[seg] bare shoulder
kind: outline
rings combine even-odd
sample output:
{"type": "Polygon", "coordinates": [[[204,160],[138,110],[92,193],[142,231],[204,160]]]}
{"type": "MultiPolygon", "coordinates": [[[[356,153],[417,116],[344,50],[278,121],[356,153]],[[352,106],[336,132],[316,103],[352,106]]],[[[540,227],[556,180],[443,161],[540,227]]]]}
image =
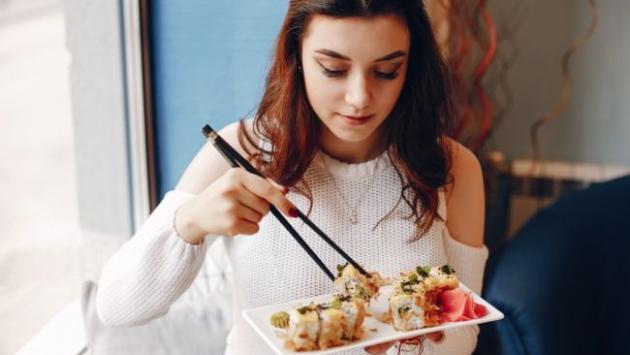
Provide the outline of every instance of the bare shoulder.
{"type": "MultiPolygon", "coordinates": [[[[175,189],[178,190],[198,194],[211,184],[231,168],[230,166],[218,152],[211,142],[206,142],[189,164],[179,181],[175,189]]],[[[246,151],[239,141],[240,122],[237,121],[228,125],[219,131],[222,138],[238,151],[241,155],[246,156],[246,151]]],[[[244,121],[246,131],[252,136],[253,128],[253,120],[244,121]]],[[[251,152],[254,146],[248,145],[247,148],[251,152]]]]}
{"type": "Polygon", "coordinates": [[[451,153],[451,170],[450,172],[454,178],[460,177],[462,178],[471,177],[471,175],[479,175],[481,178],[482,171],[480,162],[473,152],[458,142],[448,137],[446,141],[451,153]]]}
{"type": "Polygon", "coordinates": [[[447,226],[452,237],[465,244],[478,247],[483,244],[483,235],[485,216],[485,196],[481,164],[475,155],[468,149],[454,140],[447,138],[447,142],[451,155],[451,175],[454,182],[446,187],[447,206],[447,226]]]}

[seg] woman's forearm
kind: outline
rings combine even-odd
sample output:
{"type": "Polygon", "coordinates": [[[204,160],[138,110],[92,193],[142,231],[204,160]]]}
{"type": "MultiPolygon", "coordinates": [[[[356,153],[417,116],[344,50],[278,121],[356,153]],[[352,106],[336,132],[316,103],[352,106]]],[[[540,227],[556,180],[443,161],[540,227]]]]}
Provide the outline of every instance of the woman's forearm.
{"type": "Polygon", "coordinates": [[[165,314],[171,305],[194,281],[203,263],[207,246],[213,240],[204,240],[201,244],[195,245],[190,244],[178,236],[173,226],[174,213],[178,206],[189,198],[185,193],[169,192],[162,202],[136,234],[111,257],[102,271],[96,298],[96,309],[101,320],[106,326],[119,327],[138,325],[165,314]]]}

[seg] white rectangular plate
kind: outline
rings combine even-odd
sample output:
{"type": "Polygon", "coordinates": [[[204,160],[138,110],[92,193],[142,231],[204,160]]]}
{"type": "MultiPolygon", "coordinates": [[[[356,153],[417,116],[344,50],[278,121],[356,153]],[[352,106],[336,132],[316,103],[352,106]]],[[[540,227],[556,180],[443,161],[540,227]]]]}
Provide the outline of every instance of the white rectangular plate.
{"type": "MultiPolygon", "coordinates": [[[[296,354],[323,355],[376,344],[413,337],[432,332],[485,323],[502,319],[504,315],[497,309],[473,292],[473,298],[475,302],[486,307],[488,314],[482,318],[465,321],[443,323],[437,326],[423,328],[418,330],[404,332],[395,330],[390,324],[383,323],[372,317],[366,317],[363,325],[364,329],[364,338],[343,346],[322,350],[297,352],[284,348],[284,340],[275,334],[279,331],[270,324],[271,315],[280,311],[288,312],[297,307],[307,305],[312,302],[319,303],[330,301],[332,294],[292,301],[282,304],[266,306],[243,310],[242,313],[245,319],[273,350],[279,355],[296,354]]],[[[460,288],[466,292],[471,292],[467,287],[460,283],[460,288]]],[[[384,297],[380,296],[379,301],[381,308],[384,297]]]]}

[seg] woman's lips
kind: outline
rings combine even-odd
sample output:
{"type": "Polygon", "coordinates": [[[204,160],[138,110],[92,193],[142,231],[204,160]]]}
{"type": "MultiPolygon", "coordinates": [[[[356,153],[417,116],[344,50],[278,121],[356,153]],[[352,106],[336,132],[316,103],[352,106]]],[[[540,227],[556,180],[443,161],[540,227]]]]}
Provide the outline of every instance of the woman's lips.
{"type": "Polygon", "coordinates": [[[375,115],[355,116],[351,116],[340,114],[344,121],[352,125],[360,125],[364,124],[370,120],[375,115]]]}

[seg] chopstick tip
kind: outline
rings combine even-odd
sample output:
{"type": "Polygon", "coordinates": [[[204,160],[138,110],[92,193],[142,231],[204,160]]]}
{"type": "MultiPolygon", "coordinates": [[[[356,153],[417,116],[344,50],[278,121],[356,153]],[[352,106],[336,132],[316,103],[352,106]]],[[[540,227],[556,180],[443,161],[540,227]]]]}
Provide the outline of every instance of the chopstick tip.
{"type": "Polygon", "coordinates": [[[208,138],[214,140],[216,139],[217,135],[217,134],[207,123],[202,129],[203,134],[208,138]]]}

